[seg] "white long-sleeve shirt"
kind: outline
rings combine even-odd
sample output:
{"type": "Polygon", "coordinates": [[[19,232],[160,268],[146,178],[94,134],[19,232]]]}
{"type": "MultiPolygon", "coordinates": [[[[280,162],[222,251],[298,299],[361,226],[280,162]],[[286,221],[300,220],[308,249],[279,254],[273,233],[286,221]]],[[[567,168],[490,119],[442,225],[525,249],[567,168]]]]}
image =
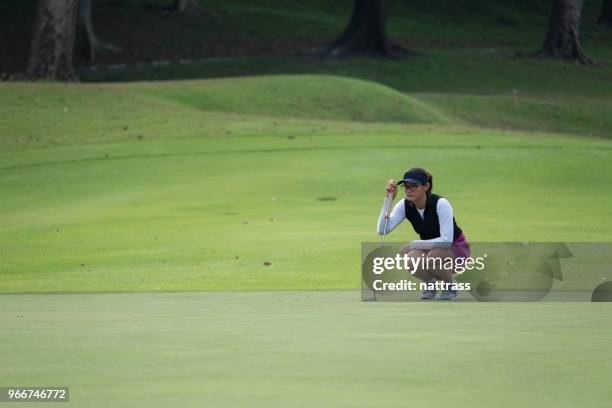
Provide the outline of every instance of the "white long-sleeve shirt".
{"type": "MultiPolygon", "coordinates": [[[[434,247],[452,247],[454,229],[453,224],[453,210],[447,199],[443,198],[439,198],[436,206],[436,210],[438,215],[440,230],[440,237],[427,240],[415,240],[410,243],[410,249],[421,249],[428,250],[434,247]]],[[[389,219],[385,233],[385,208],[384,203],[379,217],[377,228],[378,234],[382,235],[383,233],[387,234],[394,230],[406,217],[404,198],[394,205],[394,207],[390,214],[389,219]]],[[[419,214],[423,219],[425,208],[421,209],[417,208],[419,214]]]]}

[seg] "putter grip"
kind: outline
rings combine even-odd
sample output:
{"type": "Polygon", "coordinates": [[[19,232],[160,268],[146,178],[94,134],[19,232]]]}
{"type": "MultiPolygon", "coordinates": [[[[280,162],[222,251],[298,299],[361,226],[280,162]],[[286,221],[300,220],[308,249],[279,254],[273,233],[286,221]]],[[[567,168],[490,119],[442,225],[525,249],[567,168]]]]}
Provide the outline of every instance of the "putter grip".
{"type": "Polygon", "coordinates": [[[391,196],[391,194],[390,194],[386,196],[384,202],[384,217],[388,219],[390,215],[391,205],[393,200],[391,196]]]}

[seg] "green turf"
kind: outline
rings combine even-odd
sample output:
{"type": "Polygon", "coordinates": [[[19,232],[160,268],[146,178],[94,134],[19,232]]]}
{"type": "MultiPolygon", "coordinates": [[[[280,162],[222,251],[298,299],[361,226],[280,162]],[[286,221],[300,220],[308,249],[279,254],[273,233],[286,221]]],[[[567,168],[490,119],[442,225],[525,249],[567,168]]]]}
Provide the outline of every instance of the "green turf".
{"type": "Polygon", "coordinates": [[[167,294],[0,296],[0,323],[3,357],[0,384],[70,385],[71,405],[94,407],[216,406],[295,407],[327,406],[394,407],[416,406],[499,407],[535,406],[546,407],[609,407],[610,393],[607,362],[612,358],[609,307],[599,304],[569,303],[527,304],[359,303],[359,293],[351,292],[232,292],[167,294]]]}
{"type": "MultiPolygon", "coordinates": [[[[313,289],[358,288],[359,280],[354,268],[359,262],[359,242],[377,239],[374,228],[385,181],[416,164],[427,168],[435,174],[435,190],[451,200],[458,221],[471,241],[601,241],[610,240],[610,190],[605,188],[612,168],[608,158],[612,144],[604,139],[478,129],[422,100],[368,82],[328,77],[288,77],[205,81],[103,85],[4,85],[2,123],[15,134],[2,137],[0,161],[0,200],[1,293],[107,291],[313,289]],[[579,208],[588,218],[568,217],[583,197],[579,208]],[[319,102],[323,87],[333,103],[319,102]]],[[[415,236],[406,226],[389,238],[404,241],[415,236]]],[[[531,120],[527,109],[522,120],[531,120]]],[[[487,111],[476,104],[473,110],[487,111]]]]}
{"type": "MultiPolygon", "coordinates": [[[[346,110],[356,105],[367,112],[364,118],[376,118],[367,115],[386,98],[395,107],[386,109],[385,119],[397,121],[398,101],[402,98],[391,95],[392,90],[399,91],[446,118],[478,126],[534,131],[556,132],[611,137],[612,117],[611,90],[603,85],[612,81],[612,69],[609,65],[586,67],[551,61],[541,61],[516,57],[514,51],[503,48],[460,50],[427,50],[421,55],[399,61],[359,59],[332,61],[294,57],[231,58],[188,65],[174,65],[156,68],[132,68],[121,71],[82,72],[81,77],[85,80],[127,80],[217,77],[223,78],[256,74],[273,75],[274,86],[267,87],[266,80],[256,83],[250,78],[211,84],[210,88],[201,92],[191,89],[189,99],[199,98],[197,107],[238,109],[259,113],[266,111],[274,115],[290,111],[299,115],[320,114],[342,96],[350,101],[332,109],[322,117],[347,118],[347,112],[340,116],[336,110],[346,110]],[[348,82],[324,85],[330,81],[312,84],[312,74],[341,76],[343,81],[348,77],[384,84],[390,88],[369,89],[374,85],[359,84],[359,91],[347,92],[348,82]],[[307,75],[297,88],[292,83],[296,79],[288,74],[307,75]],[[244,95],[251,96],[240,100],[230,100],[244,95]],[[271,104],[283,105],[270,111],[271,104]],[[250,85],[236,92],[245,82],[250,85]],[[362,92],[367,92],[370,96],[362,98],[362,92]],[[210,92],[216,92],[214,99],[209,96],[210,92]],[[273,103],[266,96],[274,97],[273,103]]],[[[159,90],[158,94],[170,94],[172,87],[159,90]]],[[[422,112],[414,112],[412,107],[409,113],[424,117],[422,112]]]]}

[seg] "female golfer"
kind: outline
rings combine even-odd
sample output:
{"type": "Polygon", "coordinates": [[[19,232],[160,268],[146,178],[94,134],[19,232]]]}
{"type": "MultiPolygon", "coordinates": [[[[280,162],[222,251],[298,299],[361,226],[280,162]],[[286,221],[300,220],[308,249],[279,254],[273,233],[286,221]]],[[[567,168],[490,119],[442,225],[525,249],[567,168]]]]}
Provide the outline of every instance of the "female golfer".
{"type": "MultiPolygon", "coordinates": [[[[401,250],[410,257],[421,258],[426,261],[421,263],[424,267],[414,271],[414,275],[428,284],[429,288],[422,292],[421,299],[433,299],[436,295],[435,284],[437,279],[450,284],[454,283],[454,271],[441,267],[445,259],[450,257],[454,260],[461,257],[466,258],[470,256],[470,248],[461,229],[455,221],[450,203],[444,198],[431,192],[433,184],[432,175],[422,168],[411,168],[404,176],[402,180],[397,183],[392,179],[387,183],[386,190],[387,196],[391,195],[392,199],[396,197],[398,185],[402,185],[405,193],[405,199],[398,202],[390,213],[385,232],[385,208],[384,204],[379,218],[377,230],[380,235],[386,234],[394,230],[404,219],[408,219],[420,239],[411,242],[401,250]],[[438,262],[433,261],[438,258],[438,262]]],[[[441,292],[440,300],[452,300],[458,296],[458,291],[452,289],[451,285],[440,285],[448,287],[441,292]]]]}

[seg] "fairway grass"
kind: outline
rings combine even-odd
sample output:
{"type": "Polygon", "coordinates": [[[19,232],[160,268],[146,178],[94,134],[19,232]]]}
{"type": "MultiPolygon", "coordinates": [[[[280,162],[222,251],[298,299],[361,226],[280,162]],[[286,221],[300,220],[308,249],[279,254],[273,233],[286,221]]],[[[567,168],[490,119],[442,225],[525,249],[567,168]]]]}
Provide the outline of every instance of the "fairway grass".
{"type": "MultiPolygon", "coordinates": [[[[225,109],[267,113],[277,117],[290,111],[299,116],[317,114],[321,117],[349,117],[353,120],[376,120],[373,110],[383,117],[399,122],[460,123],[499,129],[579,134],[612,138],[612,117],[611,88],[604,85],[612,82],[612,67],[603,59],[600,65],[587,67],[552,61],[516,57],[516,50],[502,47],[463,49],[426,49],[416,56],[398,60],[358,58],[331,60],[290,56],[208,59],[188,65],[173,64],[160,67],[129,67],[123,70],[84,71],[81,78],[86,81],[128,81],[165,80],[177,78],[220,78],[221,82],[207,81],[223,96],[197,102],[193,99],[207,94],[192,88],[187,99],[200,105],[225,102],[225,109]],[[347,93],[348,77],[363,81],[352,85],[353,91],[347,93]],[[403,93],[404,101],[391,95],[390,90],[403,93]],[[260,85],[269,82],[272,77],[275,85],[262,89],[260,85]],[[232,100],[238,95],[249,95],[241,100],[232,100]],[[312,86],[312,79],[317,78],[318,86],[312,86]],[[335,83],[331,78],[342,78],[342,82],[335,83]],[[367,88],[367,98],[359,98],[367,88]],[[381,97],[385,92],[388,97],[385,103],[381,97]],[[345,102],[335,104],[340,96],[345,102]],[[275,95],[273,100],[264,96],[275,95]]],[[[146,83],[124,85],[127,89],[140,90],[151,87],[146,83]]],[[[170,93],[178,85],[163,85],[158,94],[170,93]]]]}
{"type": "Polygon", "coordinates": [[[231,292],[156,294],[46,295],[0,295],[0,326],[3,356],[0,384],[57,385],[69,386],[72,406],[104,407],[211,406],[294,407],[372,407],[439,406],[475,407],[608,407],[611,396],[608,377],[611,354],[610,309],[606,304],[570,303],[505,304],[391,303],[360,303],[357,291],[324,292],[231,292]]]}
{"type": "MultiPolygon", "coordinates": [[[[513,132],[472,126],[389,88],[359,80],[287,76],[274,81],[271,77],[226,80],[100,85],[8,84],[0,117],[4,130],[0,143],[0,212],[0,293],[113,292],[152,291],[357,289],[360,242],[376,240],[375,224],[382,201],[384,183],[413,166],[424,166],[434,174],[434,190],[451,201],[459,224],[471,242],[530,241],[610,241],[612,226],[609,185],[611,141],[582,135],[562,136],[550,134],[513,132]],[[336,100],[328,110],[316,106],[324,87],[336,100]],[[354,102],[342,104],[342,97],[354,98],[354,102]],[[368,94],[378,101],[368,104],[368,94]]],[[[389,237],[396,241],[409,241],[415,234],[405,225],[389,237]]]]}
{"type": "MultiPolygon", "coordinates": [[[[606,241],[610,230],[610,190],[598,188],[608,183],[610,142],[570,139],[560,146],[558,138],[520,138],[492,133],[467,135],[443,131],[406,130],[406,134],[356,133],[348,135],[231,137],[220,147],[216,140],[192,138],[168,141],[132,142],[48,148],[6,155],[0,178],[3,192],[0,236],[2,263],[0,291],[4,293],[193,290],[327,289],[358,288],[359,243],[378,239],[374,228],[381,201],[380,186],[390,177],[399,177],[407,167],[420,164],[436,174],[436,191],[452,200],[458,221],[471,241],[606,241]],[[591,216],[585,220],[566,216],[574,210],[570,197],[590,196],[580,209],[591,216]]],[[[390,236],[397,241],[413,239],[414,234],[406,225],[390,236]]]]}

